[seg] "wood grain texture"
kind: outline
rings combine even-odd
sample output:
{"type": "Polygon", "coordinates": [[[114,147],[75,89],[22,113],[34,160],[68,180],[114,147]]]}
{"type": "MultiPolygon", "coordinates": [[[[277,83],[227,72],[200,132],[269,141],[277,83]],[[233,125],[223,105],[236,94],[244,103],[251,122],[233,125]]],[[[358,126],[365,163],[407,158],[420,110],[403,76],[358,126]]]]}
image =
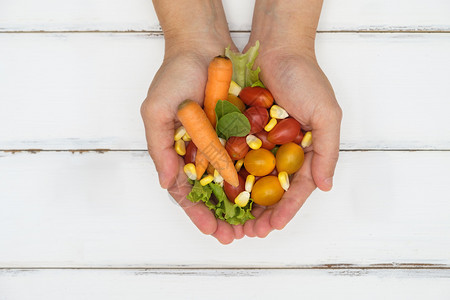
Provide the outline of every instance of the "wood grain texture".
{"type": "Polygon", "coordinates": [[[328,270],[185,270],[25,270],[0,270],[0,299],[16,300],[35,299],[141,299],[145,298],[162,299],[229,299],[231,295],[239,295],[238,299],[298,299],[299,297],[309,299],[447,299],[450,294],[450,272],[445,270],[328,270]]]}
{"type": "Polygon", "coordinates": [[[335,187],[331,193],[314,192],[294,220],[282,231],[274,232],[266,239],[243,239],[225,247],[209,236],[202,235],[192,224],[182,211],[158,185],[155,171],[146,151],[127,152],[115,151],[102,153],[38,152],[0,153],[0,266],[5,267],[175,267],[291,267],[336,264],[370,265],[375,264],[433,264],[450,265],[450,199],[448,195],[448,171],[450,167],[450,152],[429,151],[411,152],[384,151],[362,152],[342,152],[335,179],[335,187]]]}
{"type": "MultiPolygon", "coordinates": [[[[3,0],[0,7],[0,31],[160,31],[161,29],[152,5],[151,1],[139,0],[124,1],[116,0],[98,0],[94,1],[84,0],[71,0],[67,1],[45,0],[38,1],[26,0],[3,0]]],[[[435,31],[450,30],[450,3],[445,0],[399,0],[395,1],[383,0],[335,0],[325,1],[318,30],[325,31],[385,30],[389,31],[398,30],[431,30],[435,31]]],[[[236,31],[250,31],[254,1],[225,0],[223,2],[230,29],[236,31]]]]}
{"type": "MultiPolygon", "coordinates": [[[[139,112],[140,104],[146,96],[148,87],[161,62],[164,44],[163,37],[159,35],[137,34],[0,34],[0,107],[0,149],[146,149],[143,126],[139,112]]],[[[450,100],[449,71],[450,34],[386,34],[324,33],[317,36],[317,53],[319,62],[332,83],[344,113],[341,142],[341,149],[450,149],[450,100]]],[[[249,34],[242,33],[233,35],[237,45],[242,48],[247,40],[249,34]]]]}

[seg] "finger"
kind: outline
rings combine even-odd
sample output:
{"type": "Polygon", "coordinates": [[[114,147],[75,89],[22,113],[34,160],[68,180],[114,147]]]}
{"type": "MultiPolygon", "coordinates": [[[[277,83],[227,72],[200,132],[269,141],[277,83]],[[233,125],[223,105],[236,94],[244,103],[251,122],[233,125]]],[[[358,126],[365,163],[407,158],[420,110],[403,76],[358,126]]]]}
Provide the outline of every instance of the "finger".
{"type": "Polygon", "coordinates": [[[274,229],[271,224],[270,221],[273,209],[267,209],[259,216],[254,225],[254,230],[256,234],[259,238],[264,238],[274,229]]]}
{"type": "Polygon", "coordinates": [[[329,115],[318,117],[313,124],[313,128],[312,133],[314,154],[312,162],[312,176],[318,188],[324,191],[328,191],[331,190],[333,183],[333,178],[335,169],[339,155],[340,134],[341,114],[341,109],[337,106],[336,111],[329,115]]]}
{"type": "Polygon", "coordinates": [[[218,223],[217,229],[212,235],[221,243],[225,245],[228,244],[232,243],[234,239],[234,231],[231,225],[228,223],[222,220],[217,220],[217,225],[218,223]]]}
{"type": "Polygon", "coordinates": [[[313,153],[311,152],[306,154],[304,163],[301,169],[294,176],[289,189],[288,190],[274,208],[270,219],[270,223],[273,228],[281,231],[295,215],[316,187],[311,174],[311,164],[313,153]]]}
{"type": "Polygon", "coordinates": [[[161,187],[166,189],[173,184],[177,175],[178,167],[178,156],[173,147],[174,123],[173,116],[159,107],[153,105],[151,101],[145,101],[141,108],[141,112],[144,123],[149,153],[154,162],[158,174],[161,187]]]}
{"type": "Polygon", "coordinates": [[[186,197],[191,190],[192,186],[187,182],[187,177],[181,169],[180,170],[174,184],[168,189],[169,192],[175,200],[180,205],[191,220],[198,228],[202,233],[209,235],[213,234],[217,229],[217,220],[212,212],[201,202],[194,203],[187,199],[186,197]]]}
{"type": "Polygon", "coordinates": [[[243,225],[235,225],[233,226],[235,239],[241,239],[245,236],[244,231],[243,225]]]}
{"type": "Polygon", "coordinates": [[[251,237],[256,237],[256,233],[254,230],[254,225],[258,217],[264,212],[265,208],[261,206],[255,204],[252,210],[252,215],[256,218],[254,219],[248,220],[244,225],[244,232],[246,236],[251,237]]]}

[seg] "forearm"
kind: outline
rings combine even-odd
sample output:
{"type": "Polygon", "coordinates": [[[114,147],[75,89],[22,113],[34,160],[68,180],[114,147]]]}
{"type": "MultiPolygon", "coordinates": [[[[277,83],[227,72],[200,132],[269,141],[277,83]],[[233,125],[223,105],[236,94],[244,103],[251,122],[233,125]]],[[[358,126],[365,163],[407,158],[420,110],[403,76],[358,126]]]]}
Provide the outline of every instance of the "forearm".
{"type": "Polygon", "coordinates": [[[314,53],[314,44],[316,32],[322,6],[323,0],[256,0],[253,18],[251,41],[253,43],[257,40],[270,42],[272,47],[279,47],[290,48],[314,53]]]}
{"type": "Polygon", "coordinates": [[[166,44],[166,52],[177,52],[203,46],[210,48],[214,44],[221,44],[213,47],[223,50],[224,48],[232,43],[226,19],[221,0],[153,0],[153,2],[159,21],[164,33],[166,44]]]}

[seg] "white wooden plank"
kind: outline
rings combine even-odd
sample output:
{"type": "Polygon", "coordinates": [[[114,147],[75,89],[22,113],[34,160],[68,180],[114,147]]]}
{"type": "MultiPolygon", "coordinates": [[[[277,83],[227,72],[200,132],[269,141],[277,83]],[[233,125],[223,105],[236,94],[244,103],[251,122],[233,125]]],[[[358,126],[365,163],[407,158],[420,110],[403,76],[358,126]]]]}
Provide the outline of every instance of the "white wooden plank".
{"type": "Polygon", "coordinates": [[[243,299],[405,299],[447,299],[450,294],[450,272],[446,270],[300,270],[72,270],[8,270],[0,271],[0,299],[17,300],[38,299],[144,299],[228,299],[232,298],[243,299]]]}
{"type": "MultiPolygon", "coordinates": [[[[162,36],[142,34],[2,34],[0,38],[0,123],[0,149],[80,149],[84,148],[145,149],[146,145],[139,108],[154,74],[161,63],[164,44],[162,36]]],[[[344,111],[341,144],[341,149],[450,149],[450,100],[449,71],[450,34],[333,34],[325,33],[318,36],[317,44],[319,61],[333,84],[339,101],[344,111]]],[[[237,46],[244,47],[248,34],[234,34],[237,46]]]]}
{"type": "Polygon", "coordinates": [[[165,191],[159,188],[155,171],[147,154],[143,151],[125,152],[116,151],[103,153],[38,152],[0,153],[0,267],[159,267],[163,266],[234,267],[282,267],[339,264],[371,265],[376,264],[450,264],[450,199],[448,193],[450,152],[431,151],[409,152],[390,151],[370,152],[342,152],[335,179],[335,187],[331,193],[314,192],[295,219],[282,231],[274,232],[266,239],[243,239],[226,247],[221,245],[212,237],[202,235],[191,223],[180,208],[171,201],[165,191]]]}
{"type": "MultiPolygon", "coordinates": [[[[93,31],[143,31],[159,31],[160,27],[152,5],[151,1],[139,0],[124,1],[114,0],[98,0],[94,1],[86,0],[71,0],[67,1],[45,0],[38,1],[26,0],[3,0],[0,5],[0,31],[93,31]]],[[[383,0],[335,0],[331,1],[325,1],[319,26],[319,30],[430,30],[450,30],[450,3],[445,0],[399,0],[395,1],[383,0]]],[[[227,0],[223,2],[230,29],[239,31],[250,30],[254,1],[227,0]]]]}

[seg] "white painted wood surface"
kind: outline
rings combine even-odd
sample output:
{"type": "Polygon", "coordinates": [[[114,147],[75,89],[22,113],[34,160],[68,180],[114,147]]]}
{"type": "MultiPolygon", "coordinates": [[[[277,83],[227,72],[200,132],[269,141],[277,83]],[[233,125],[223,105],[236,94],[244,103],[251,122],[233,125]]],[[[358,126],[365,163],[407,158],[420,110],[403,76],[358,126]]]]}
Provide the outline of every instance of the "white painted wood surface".
{"type": "MultiPolygon", "coordinates": [[[[91,33],[39,34],[23,34],[0,34],[0,65],[4,72],[0,72],[0,149],[97,149],[147,149],[139,108],[146,95],[148,87],[162,60],[163,36],[143,34],[95,34],[91,33]]],[[[338,99],[344,111],[341,144],[341,149],[450,149],[450,87],[449,82],[450,58],[450,34],[410,34],[402,33],[388,34],[324,33],[317,37],[318,59],[333,85],[338,99]]],[[[246,43],[248,34],[234,34],[237,45],[242,48],[246,43]]]]}
{"type": "Polygon", "coordinates": [[[190,222],[182,210],[171,201],[166,191],[159,188],[156,174],[148,154],[143,151],[115,151],[102,154],[94,152],[72,154],[68,152],[0,153],[0,233],[2,245],[0,249],[0,266],[7,267],[159,267],[163,266],[228,267],[275,267],[308,266],[340,263],[359,265],[386,263],[450,265],[450,223],[449,218],[448,171],[450,167],[450,152],[400,152],[394,151],[342,152],[335,179],[335,189],[329,193],[315,191],[293,221],[282,231],[274,232],[266,239],[243,239],[225,247],[209,236],[202,235],[190,222]]]}
{"type": "MultiPolygon", "coordinates": [[[[131,0],[127,1],[113,0],[68,0],[64,1],[50,0],[1,0],[0,5],[0,31],[136,31],[160,31],[160,26],[150,0],[131,0]]],[[[318,29],[322,31],[373,30],[391,31],[396,30],[450,30],[450,2],[446,0],[332,0],[324,2],[323,12],[318,29]]],[[[230,29],[236,31],[248,31],[251,27],[251,20],[254,0],[224,0],[223,2],[230,29]]]]}
{"type": "Polygon", "coordinates": [[[450,292],[450,274],[445,270],[368,270],[362,269],[320,270],[148,270],[130,269],[132,270],[16,270],[0,271],[0,289],[3,288],[0,300],[33,299],[39,300],[56,299],[154,299],[242,299],[383,299],[447,299],[450,292]]]}

